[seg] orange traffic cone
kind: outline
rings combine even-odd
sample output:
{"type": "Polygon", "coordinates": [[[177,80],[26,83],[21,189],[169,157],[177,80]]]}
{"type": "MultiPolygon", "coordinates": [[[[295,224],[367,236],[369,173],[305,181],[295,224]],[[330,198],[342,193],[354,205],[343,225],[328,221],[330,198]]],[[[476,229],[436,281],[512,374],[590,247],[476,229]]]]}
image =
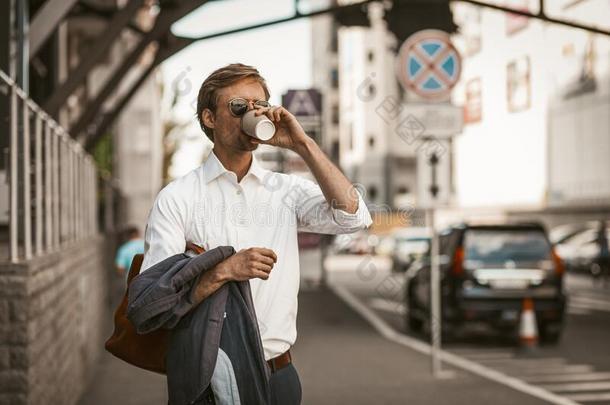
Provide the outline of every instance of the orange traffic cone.
{"type": "Polygon", "coordinates": [[[519,336],[521,347],[527,349],[531,349],[536,347],[538,343],[538,332],[533,300],[530,298],[525,298],[523,301],[522,310],[520,319],[519,336]]]}

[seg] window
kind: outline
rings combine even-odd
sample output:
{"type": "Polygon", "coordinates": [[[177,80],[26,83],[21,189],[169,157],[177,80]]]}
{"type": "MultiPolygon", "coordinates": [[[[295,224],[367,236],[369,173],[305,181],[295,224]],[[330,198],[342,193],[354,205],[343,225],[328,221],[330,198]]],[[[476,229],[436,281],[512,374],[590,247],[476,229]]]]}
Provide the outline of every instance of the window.
{"type": "MultiPolygon", "coordinates": [[[[506,24],[506,34],[511,35],[517,32],[522,30],[528,26],[529,22],[529,18],[524,16],[512,13],[505,13],[506,24]]],[[[514,9],[527,12],[531,12],[529,4],[529,0],[509,0],[507,6],[514,9]]]]}
{"type": "Polygon", "coordinates": [[[530,62],[528,56],[524,56],[510,62],[507,66],[507,100],[508,110],[511,112],[516,112],[526,110],[530,107],[531,94],[530,79],[530,62]]]}
{"type": "Polygon", "coordinates": [[[373,201],[376,199],[377,195],[377,188],[373,185],[368,187],[368,194],[371,201],[373,201]]]}
{"type": "Polygon", "coordinates": [[[348,132],[349,140],[348,148],[350,151],[353,150],[354,146],[354,136],[353,125],[350,123],[348,132]]]}
{"type": "Polygon", "coordinates": [[[334,140],[331,145],[331,160],[336,163],[339,161],[340,149],[340,145],[338,140],[334,140]]]}
{"type": "Polygon", "coordinates": [[[540,261],[549,259],[551,255],[550,246],[543,232],[538,230],[518,229],[492,229],[488,230],[476,229],[471,229],[466,231],[464,239],[465,260],[474,261],[484,265],[492,265],[503,264],[509,261],[517,263],[524,263],[540,261]]]}
{"type": "Polygon", "coordinates": [[[338,70],[337,68],[333,68],[330,73],[331,77],[331,86],[333,89],[337,89],[339,86],[339,75],[338,70]]]}
{"type": "Polygon", "coordinates": [[[376,89],[375,85],[371,83],[368,87],[368,94],[370,98],[374,97],[376,93],[376,89]]]}
{"type": "Polygon", "coordinates": [[[464,118],[464,123],[473,123],[480,122],[482,118],[482,98],[481,94],[482,88],[481,83],[481,79],[477,77],[470,80],[466,83],[465,88],[464,118]]]}
{"type": "Polygon", "coordinates": [[[333,21],[331,29],[330,48],[331,52],[336,53],[338,52],[338,32],[340,25],[333,18],[333,21]]]}
{"type": "Polygon", "coordinates": [[[331,110],[331,120],[332,124],[338,125],[339,123],[340,118],[339,113],[339,107],[336,103],[332,105],[331,110]]]}

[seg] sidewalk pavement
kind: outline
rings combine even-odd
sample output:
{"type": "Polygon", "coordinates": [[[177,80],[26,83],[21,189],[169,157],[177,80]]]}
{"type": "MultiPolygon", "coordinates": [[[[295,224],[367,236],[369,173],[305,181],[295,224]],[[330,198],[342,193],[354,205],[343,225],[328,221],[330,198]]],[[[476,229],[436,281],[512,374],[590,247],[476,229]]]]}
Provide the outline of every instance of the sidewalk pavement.
{"type": "MultiPolygon", "coordinates": [[[[326,289],[299,292],[298,338],[293,350],[293,361],[300,375],[303,389],[303,405],[348,404],[352,405],[365,404],[483,404],[506,405],[518,403],[522,405],[545,403],[540,400],[461,370],[456,370],[454,378],[439,380],[434,379],[431,374],[429,357],[384,339],[335,295],[326,289]]],[[[136,405],[167,404],[164,377],[132,367],[106,354],[100,362],[99,370],[79,405],[136,405]]]]}

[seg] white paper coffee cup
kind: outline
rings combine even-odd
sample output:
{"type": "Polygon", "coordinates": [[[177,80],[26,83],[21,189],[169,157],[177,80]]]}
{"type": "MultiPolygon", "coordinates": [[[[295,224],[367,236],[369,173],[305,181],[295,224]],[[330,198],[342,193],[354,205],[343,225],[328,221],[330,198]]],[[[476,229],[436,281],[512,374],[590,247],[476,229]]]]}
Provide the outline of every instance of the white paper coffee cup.
{"type": "Polygon", "coordinates": [[[258,116],[255,116],[255,110],[250,110],[243,115],[241,119],[241,129],[248,135],[261,140],[266,141],[270,139],[274,136],[276,129],[272,121],[266,116],[262,114],[258,116]]]}

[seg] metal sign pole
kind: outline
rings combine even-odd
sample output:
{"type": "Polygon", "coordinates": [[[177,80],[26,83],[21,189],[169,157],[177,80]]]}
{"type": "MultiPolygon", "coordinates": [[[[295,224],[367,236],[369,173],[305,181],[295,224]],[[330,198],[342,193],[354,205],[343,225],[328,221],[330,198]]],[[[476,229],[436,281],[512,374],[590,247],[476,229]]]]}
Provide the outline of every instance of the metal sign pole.
{"type": "Polygon", "coordinates": [[[328,287],[328,272],[325,263],[326,259],[328,255],[329,241],[329,235],[323,234],[320,237],[320,251],[321,261],[320,266],[321,270],[319,284],[322,287],[328,287]]]}
{"type": "Polygon", "coordinates": [[[442,373],[440,356],[441,344],[441,330],[442,324],[440,316],[440,295],[439,244],[438,235],[435,229],[435,213],[432,207],[426,211],[427,217],[427,222],[432,232],[430,257],[431,261],[430,288],[430,298],[431,302],[430,309],[431,312],[430,317],[431,323],[432,371],[434,378],[440,378],[442,373]]]}
{"type": "MultiPolygon", "coordinates": [[[[435,209],[449,204],[451,184],[450,158],[446,152],[450,150],[450,138],[461,131],[462,117],[458,110],[444,109],[453,118],[449,120],[441,119],[439,113],[442,103],[432,107],[437,109],[434,114],[430,106],[425,106],[420,114],[421,122],[411,112],[409,116],[412,127],[419,128],[425,144],[418,148],[417,170],[418,182],[418,203],[426,209],[427,223],[432,233],[430,251],[429,298],[432,371],[434,378],[447,378],[452,376],[452,372],[443,372],[441,368],[441,332],[442,321],[440,264],[439,260],[439,239],[435,228],[435,209]]],[[[431,29],[417,32],[411,35],[400,47],[397,63],[397,77],[406,92],[416,94],[424,99],[450,102],[451,91],[460,78],[461,70],[461,56],[452,43],[450,35],[446,32],[431,29]]],[[[405,109],[414,108],[407,103],[405,109]]]]}

